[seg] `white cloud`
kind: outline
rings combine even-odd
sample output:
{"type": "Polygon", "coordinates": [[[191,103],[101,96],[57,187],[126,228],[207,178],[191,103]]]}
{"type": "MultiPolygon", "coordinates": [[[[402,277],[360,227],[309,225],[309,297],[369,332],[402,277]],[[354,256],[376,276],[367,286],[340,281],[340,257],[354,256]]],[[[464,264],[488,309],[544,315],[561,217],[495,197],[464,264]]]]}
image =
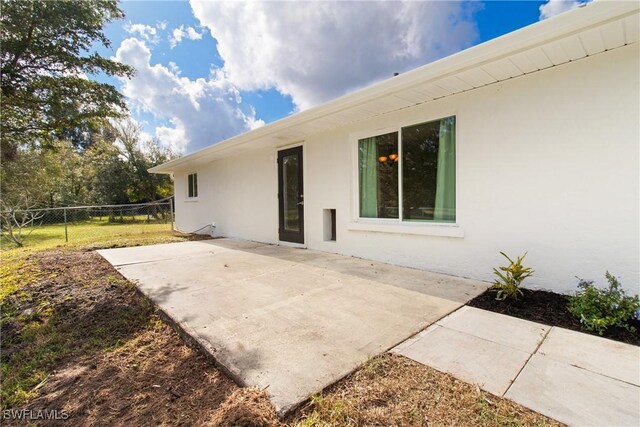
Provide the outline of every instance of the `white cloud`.
{"type": "Polygon", "coordinates": [[[168,66],[171,72],[177,76],[181,74],[181,70],[178,65],[174,62],[173,61],[169,61],[168,66]]]}
{"type": "Polygon", "coordinates": [[[573,0],[548,0],[543,4],[539,7],[540,13],[540,20],[546,19],[560,14],[565,12],[579,7],[584,4],[584,2],[573,0]]]}
{"type": "Polygon", "coordinates": [[[138,23],[136,25],[130,22],[124,26],[126,32],[132,35],[136,35],[145,40],[155,44],[159,41],[157,33],[157,28],[152,26],[138,23]]]}
{"type": "MultiPolygon", "coordinates": [[[[266,125],[266,123],[264,120],[260,119],[255,119],[250,122],[249,121],[249,126],[251,130],[253,130],[262,127],[266,125]]],[[[254,116],[255,116],[255,109],[251,108],[252,111],[254,116]]]]}
{"type": "MultiPolygon", "coordinates": [[[[123,119],[109,119],[110,123],[117,129],[136,129],[138,136],[138,147],[143,150],[147,145],[149,141],[153,140],[153,136],[147,132],[143,130],[144,125],[149,124],[146,122],[140,122],[130,115],[123,119]]],[[[115,144],[122,152],[125,147],[119,137],[115,140],[115,144]]]]}
{"type": "Polygon", "coordinates": [[[144,41],[134,38],[123,39],[114,59],[137,68],[134,78],[122,80],[122,91],[134,107],[140,108],[168,121],[172,125],[156,127],[155,135],[162,142],[178,152],[189,152],[228,138],[260,125],[263,121],[255,119],[255,112],[252,108],[243,105],[238,90],[220,73],[214,74],[207,79],[199,78],[194,80],[181,76],[175,66],[169,67],[159,64],[151,64],[151,52],[144,41]]]}
{"type": "Polygon", "coordinates": [[[187,146],[186,142],[188,138],[187,137],[185,131],[184,126],[172,127],[160,126],[155,128],[155,134],[159,141],[160,141],[165,145],[172,148],[172,152],[174,150],[178,153],[182,153],[186,151],[187,146]]]}
{"type": "Polygon", "coordinates": [[[181,42],[183,38],[187,38],[191,40],[198,40],[202,39],[203,34],[196,31],[193,27],[181,25],[180,27],[173,29],[172,33],[169,38],[169,43],[171,48],[173,48],[181,42]]]}
{"type": "Polygon", "coordinates": [[[291,95],[296,105],[303,109],[372,83],[392,76],[394,72],[403,72],[469,46],[477,39],[477,28],[471,17],[478,6],[472,3],[442,2],[203,2],[192,0],[191,5],[195,16],[203,27],[207,27],[217,41],[217,48],[224,62],[224,74],[241,89],[248,90],[275,88],[284,94],[291,95]]]}

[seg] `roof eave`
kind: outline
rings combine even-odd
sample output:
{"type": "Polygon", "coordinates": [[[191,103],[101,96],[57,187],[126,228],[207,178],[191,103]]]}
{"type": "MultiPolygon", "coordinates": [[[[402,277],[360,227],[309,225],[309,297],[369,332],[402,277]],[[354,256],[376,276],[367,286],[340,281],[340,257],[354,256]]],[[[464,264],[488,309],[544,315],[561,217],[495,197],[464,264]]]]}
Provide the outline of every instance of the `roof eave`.
{"type": "Polygon", "coordinates": [[[425,80],[437,78],[464,71],[469,68],[510,55],[573,33],[581,31],[638,12],[639,7],[636,2],[610,2],[601,0],[572,11],[536,23],[422,66],[399,75],[279,120],[257,129],[249,131],[224,141],[219,142],[188,155],[149,169],[152,173],[171,173],[202,157],[212,156],[219,151],[259,139],[289,127],[321,118],[332,113],[355,107],[366,102],[374,100],[395,92],[409,89],[425,80]]]}

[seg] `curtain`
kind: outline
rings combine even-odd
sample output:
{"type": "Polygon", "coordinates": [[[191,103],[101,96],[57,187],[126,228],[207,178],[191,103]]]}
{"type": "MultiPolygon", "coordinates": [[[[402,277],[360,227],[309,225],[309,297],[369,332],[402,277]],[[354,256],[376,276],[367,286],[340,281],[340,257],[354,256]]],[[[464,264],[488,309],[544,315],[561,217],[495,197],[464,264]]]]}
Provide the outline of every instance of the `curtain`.
{"type": "Polygon", "coordinates": [[[378,191],[377,180],[377,150],[376,137],[359,140],[359,181],[360,203],[360,217],[365,217],[374,218],[378,216],[378,204],[377,195],[378,191]]]}
{"type": "Polygon", "coordinates": [[[434,221],[451,222],[455,222],[456,214],[456,198],[455,189],[456,185],[455,164],[455,117],[450,117],[441,120],[439,132],[439,144],[437,166],[437,174],[434,216],[434,221]]]}

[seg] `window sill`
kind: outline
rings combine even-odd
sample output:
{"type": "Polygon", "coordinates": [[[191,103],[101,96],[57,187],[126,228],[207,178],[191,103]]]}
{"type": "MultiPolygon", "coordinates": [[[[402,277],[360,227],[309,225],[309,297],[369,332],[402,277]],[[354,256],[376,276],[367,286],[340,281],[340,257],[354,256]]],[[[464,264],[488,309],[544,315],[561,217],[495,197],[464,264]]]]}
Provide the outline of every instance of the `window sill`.
{"type": "Polygon", "coordinates": [[[184,202],[187,203],[192,203],[197,202],[200,200],[196,197],[191,197],[193,198],[188,198],[184,199],[184,202]]]}
{"type": "Polygon", "coordinates": [[[464,238],[464,230],[457,225],[451,224],[415,223],[383,223],[363,221],[356,221],[348,224],[348,230],[353,231],[364,231],[388,233],[415,235],[435,236],[459,238],[464,238]]]}

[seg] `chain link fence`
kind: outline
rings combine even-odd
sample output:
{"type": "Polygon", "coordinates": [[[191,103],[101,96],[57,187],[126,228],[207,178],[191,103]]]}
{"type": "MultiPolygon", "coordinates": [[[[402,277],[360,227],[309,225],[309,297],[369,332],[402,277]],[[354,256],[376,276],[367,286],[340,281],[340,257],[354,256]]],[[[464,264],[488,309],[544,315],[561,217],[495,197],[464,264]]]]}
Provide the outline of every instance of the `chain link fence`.
{"type": "Polygon", "coordinates": [[[36,208],[24,210],[6,210],[1,212],[2,240],[3,245],[11,244],[28,246],[46,241],[50,243],[57,241],[61,243],[68,242],[83,242],[90,243],[115,237],[164,231],[171,231],[174,227],[174,215],[172,199],[168,198],[156,202],[137,204],[115,205],[77,206],[46,208],[36,208]]]}

